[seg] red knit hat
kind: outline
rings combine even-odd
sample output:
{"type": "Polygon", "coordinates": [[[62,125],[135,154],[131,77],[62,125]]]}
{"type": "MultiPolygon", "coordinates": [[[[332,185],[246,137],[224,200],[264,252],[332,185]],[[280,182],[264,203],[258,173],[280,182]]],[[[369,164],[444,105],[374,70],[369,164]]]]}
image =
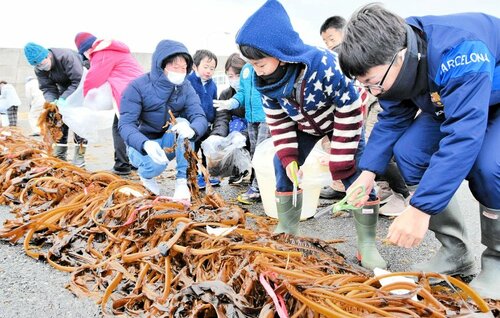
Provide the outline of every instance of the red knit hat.
{"type": "Polygon", "coordinates": [[[75,37],[75,43],[77,47],[79,53],[82,54],[92,47],[93,44],[96,39],[96,37],[90,33],[84,32],[79,32],[75,37]]]}

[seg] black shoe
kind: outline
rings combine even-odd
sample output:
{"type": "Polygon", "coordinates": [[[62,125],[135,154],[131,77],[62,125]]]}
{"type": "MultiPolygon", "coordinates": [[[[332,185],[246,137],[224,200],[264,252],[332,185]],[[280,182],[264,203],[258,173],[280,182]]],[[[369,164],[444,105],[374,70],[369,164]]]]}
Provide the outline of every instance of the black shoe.
{"type": "Polygon", "coordinates": [[[111,172],[117,175],[124,176],[130,175],[131,173],[131,169],[117,169],[113,168],[112,170],[111,168],[111,172]]]}
{"type": "Polygon", "coordinates": [[[236,175],[230,176],[228,182],[230,184],[241,184],[245,177],[247,177],[249,173],[248,170],[246,170],[236,175]]]}
{"type": "Polygon", "coordinates": [[[340,200],[344,198],[346,194],[345,192],[340,192],[335,190],[331,187],[330,186],[326,186],[322,188],[320,194],[320,198],[334,200],[340,200]]]}

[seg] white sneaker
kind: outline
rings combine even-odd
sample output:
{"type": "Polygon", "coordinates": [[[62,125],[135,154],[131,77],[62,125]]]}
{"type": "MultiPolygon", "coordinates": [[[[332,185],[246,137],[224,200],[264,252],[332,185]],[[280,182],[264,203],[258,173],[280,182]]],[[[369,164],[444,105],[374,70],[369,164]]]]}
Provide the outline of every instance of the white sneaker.
{"type": "Polygon", "coordinates": [[[381,207],[380,206],[379,213],[380,215],[391,216],[397,216],[401,214],[409,204],[409,201],[410,197],[409,196],[406,200],[403,196],[404,195],[394,192],[388,199],[386,204],[381,207]]]}
{"type": "Polygon", "coordinates": [[[140,175],[140,179],[142,182],[144,187],[156,195],[159,195],[160,193],[160,188],[158,184],[154,178],[148,179],[144,178],[141,176],[140,175]]]}
{"type": "Polygon", "coordinates": [[[384,204],[388,202],[390,197],[393,195],[393,192],[388,183],[389,182],[383,181],[377,181],[375,185],[375,190],[380,200],[380,204],[384,204]]]}
{"type": "Polygon", "coordinates": [[[180,179],[176,179],[175,187],[175,191],[173,196],[172,199],[178,201],[190,201],[191,196],[189,188],[187,185],[187,180],[184,178],[178,178],[180,179]]]}

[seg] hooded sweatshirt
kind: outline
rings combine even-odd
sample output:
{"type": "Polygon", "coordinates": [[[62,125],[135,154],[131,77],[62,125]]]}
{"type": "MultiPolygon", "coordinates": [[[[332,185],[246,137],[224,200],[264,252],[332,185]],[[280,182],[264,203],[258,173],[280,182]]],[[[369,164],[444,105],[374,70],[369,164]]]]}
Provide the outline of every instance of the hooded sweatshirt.
{"type": "Polygon", "coordinates": [[[357,89],[350,80],[341,73],[336,53],[304,44],[293,28],[286,12],[278,1],[269,0],[246,21],[237,34],[236,41],[238,45],[247,45],[258,49],[269,55],[289,64],[288,71],[280,81],[271,85],[265,84],[257,75],[254,80],[258,91],[262,94],[264,110],[278,156],[284,167],[293,161],[298,161],[298,151],[297,130],[316,136],[323,136],[332,132],[330,162],[330,170],[334,179],[343,179],[352,175],[356,170],[354,157],[360,139],[362,123],[361,100],[357,89]]]}
{"type": "Polygon", "coordinates": [[[195,132],[194,140],[204,135],[207,129],[208,124],[198,96],[186,78],[180,85],[175,85],[168,80],[161,66],[163,60],[170,56],[179,53],[189,54],[187,49],[182,43],[170,40],[162,40],[157,46],[152,58],[151,71],[130,82],[124,92],[121,100],[119,129],[120,133],[126,144],[145,154],[143,147],[144,142],[150,139],[157,139],[162,137],[168,128],[163,126],[170,120],[169,110],[171,110],[174,116],[185,118],[190,122],[190,126],[195,132]]]}
{"type": "Polygon", "coordinates": [[[91,89],[101,87],[107,80],[111,87],[113,96],[119,111],[121,96],[130,81],[140,76],[144,73],[142,68],[135,58],[131,54],[130,50],[124,43],[114,40],[96,40],[93,45],[90,51],[90,68],[85,79],[83,88],[85,97],[91,89]]]}

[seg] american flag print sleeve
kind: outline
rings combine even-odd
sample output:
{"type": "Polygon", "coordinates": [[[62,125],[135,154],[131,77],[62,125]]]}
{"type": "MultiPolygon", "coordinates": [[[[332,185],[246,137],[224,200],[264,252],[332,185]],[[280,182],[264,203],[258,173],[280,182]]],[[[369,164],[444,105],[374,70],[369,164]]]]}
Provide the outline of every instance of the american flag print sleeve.
{"type": "Polygon", "coordinates": [[[297,124],[280,104],[277,100],[274,100],[262,94],[262,100],[266,117],[266,123],[268,124],[276,151],[277,155],[284,167],[286,167],[290,162],[298,160],[298,155],[297,128],[297,124]]]}

